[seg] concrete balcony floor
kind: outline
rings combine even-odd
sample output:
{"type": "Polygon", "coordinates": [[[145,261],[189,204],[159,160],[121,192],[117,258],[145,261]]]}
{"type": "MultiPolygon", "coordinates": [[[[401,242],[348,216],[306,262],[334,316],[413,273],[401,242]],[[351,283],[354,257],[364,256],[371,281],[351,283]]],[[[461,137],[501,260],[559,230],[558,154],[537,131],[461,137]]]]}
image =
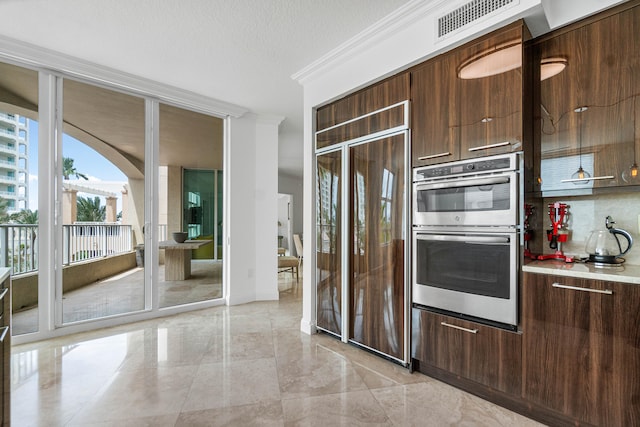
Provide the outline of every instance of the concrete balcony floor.
{"type": "MultiPolygon", "coordinates": [[[[144,270],[141,266],[68,293],[63,296],[63,320],[64,324],[144,310],[144,270]]],[[[160,307],[167,307],[218,298],[222,297],[222,261],[206,260],[192,260],[190,279],[179,281],[164,281],[164,265],[159,265],[159,293],[160,307]]],[[[17,335],[36,331],[38,322],[37,307],[13,313],[12,322],[13,335],[17,335]]]]}

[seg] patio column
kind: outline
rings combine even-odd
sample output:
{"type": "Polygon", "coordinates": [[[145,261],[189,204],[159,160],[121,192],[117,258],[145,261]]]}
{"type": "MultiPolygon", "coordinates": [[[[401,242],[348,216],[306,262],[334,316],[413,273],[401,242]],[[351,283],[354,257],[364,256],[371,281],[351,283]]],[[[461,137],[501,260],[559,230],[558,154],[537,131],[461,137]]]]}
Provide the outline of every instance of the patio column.
{"type": "Polygon", "coordinates": [[[67,189],[63,189],[62,200],[62,220],[64,225],[67,225],[75,223],[77,219],[77,190],[67,189]]]}
{"type": "Polygon", "coordinates": [[[116,219],[117,213],[117,198],[115,197],[109,196],[107,197],[106,198],[106,222],[116,222],[117,218],[116,219]]]}

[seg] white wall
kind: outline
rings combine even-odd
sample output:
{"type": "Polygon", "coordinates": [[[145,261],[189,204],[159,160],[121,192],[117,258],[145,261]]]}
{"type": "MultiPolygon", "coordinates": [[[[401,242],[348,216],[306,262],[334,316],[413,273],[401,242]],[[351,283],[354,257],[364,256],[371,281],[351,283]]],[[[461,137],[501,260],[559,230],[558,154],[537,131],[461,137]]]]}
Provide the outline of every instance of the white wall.
{"type": "Polygon", "coordinates": [[[313,145],[314,109],[382,79],[496,29],[522,18],[533,17],[538,21],[543,18],[556,27],[609,7],[620,1],[608,0],[520,0],[518,4],[501,12],[481,19],[462,31],[440,41],[436,40],[435,24],[438,17],[462,4],[448,1],[430,2],[412,1],[381,22],[377,29],[371,29],[358,40],[350,41],[292,76],[304,86],[304,225],[303,230],[306,237],[304,246],[305,268],[303,275],[303,317],[301,321],[301,330],[308,333],[315,332],[315,288],[314,284],[315,258],[311,248],[315,247],[314,235],[315,217],[315,185],[313,145]]]}
{"type": "Polygon", "coordinates": [[[571,22],[578,20],[619,3],[623,3],[627,0],[565,0],[561,1],[555,0],[542,0],[542,2],[549,25],[553,29],[557,28],[571,22]]]}
{"type": "Polygon", "coordinates": [[[277,237],[277,169],[278,125],[282,118],[261,117],[254,114],[246,114],[242,117],[229,119],[229,166],[227,218],[228,235],[229,239],[226,254],[228,254],[228,304],[233,305],[262,299],[267,300],[278,299],[276,247],[277,237]]]}

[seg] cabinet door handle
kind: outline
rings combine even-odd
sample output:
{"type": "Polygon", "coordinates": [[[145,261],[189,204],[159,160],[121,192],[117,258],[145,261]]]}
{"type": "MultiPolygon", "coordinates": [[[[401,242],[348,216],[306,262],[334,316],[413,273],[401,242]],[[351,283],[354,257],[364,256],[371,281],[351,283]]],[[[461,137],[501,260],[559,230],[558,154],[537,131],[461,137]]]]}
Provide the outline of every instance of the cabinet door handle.
{"type": "Polygon", "coordinates": [[[470,152],[500,147],[508,145],[510,145],[510,141],[505,141],[503,142],[480,146],[468,148],[469,153],[470,152]]]}
{"type": "Polygon", "coordinates": [[[4,288],[0,294],[0,300],[1,302],[9,290],[9,288],[4,288]]]}
{"type": "Polygon", "coordinates": [[[1,328],[0,327],[1,332],[0,333],[0,342],[3,342],[5,338],[7,333],[9,330],[9,326],[5,326],[1,328]]]}
{"type": "Polygon", "coordinates": [[[580,291],[596,293],[611,295],[613,294],[613,290],[602,290],[594,289],[564,285],[561,284],[556,282],[552,284],[552,287],[558,288],[575,290],[580,291]]]}
{"type": "Polygon", "coordinates": [[[582,178],[564,179],[560,181],[564,183],[569,182],[573,182],[590,181],[608,179],[614,179],[615,177],[610,175],[608,176],[603,176],[584,178],[582,178]]]}
{"type": "Polygon", "coordinates": [[[448,156],[452,154],[449,152],[444,152],[442,153],[441,153],[430,155],[419,157],[418,156],[418,160],[426,160],[435,158],[440,157],[448,156]]]}
{"type": "Polygon", "coordinates": [[[478,329],[470,329],[448,323],[443,321],[441,324],[443,326],[460,330],[471,333],[476,334],[478,333],[478,329]]]}

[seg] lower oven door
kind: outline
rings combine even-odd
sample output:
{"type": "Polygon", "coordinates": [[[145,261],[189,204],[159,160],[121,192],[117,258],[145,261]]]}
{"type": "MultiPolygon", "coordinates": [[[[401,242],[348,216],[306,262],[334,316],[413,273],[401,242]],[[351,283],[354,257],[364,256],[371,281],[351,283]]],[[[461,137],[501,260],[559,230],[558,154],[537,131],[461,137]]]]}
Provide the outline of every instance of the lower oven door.
{"type": "Polygon", "coordinates": [[[517,326],[517,258],[518,248],[516,231],[496,233],[481,232],[446,232],[414,231],[413,252],[413,302],[425,306],[447,311],[455,314],[502,323],[509,326],[517,326]]]}

